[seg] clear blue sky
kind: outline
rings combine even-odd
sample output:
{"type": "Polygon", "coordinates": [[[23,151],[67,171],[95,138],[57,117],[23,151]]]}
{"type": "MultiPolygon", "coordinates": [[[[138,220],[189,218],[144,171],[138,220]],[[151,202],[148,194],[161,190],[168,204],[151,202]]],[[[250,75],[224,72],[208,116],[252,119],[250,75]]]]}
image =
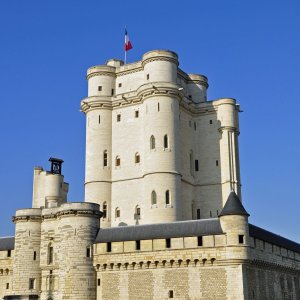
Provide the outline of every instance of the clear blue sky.
{"type": "Polygon", "coordinates": [[[299,122],[300,98],[299,82],[300,78],[300,1],[261,1],[220,0],[202,1],[103,1],[53,0],[49,1],[31,0],[24,1],[2,0],[0,4],[0,144],[0,202],[0,236],[14,234],[14,229],[11,218],[17,208],[31,207],[33,166],[38,165],[48,168],[48,157],[57,156],[66,160],[63,169],[66,181],[70,183],[69,201],[83,200],[85,129],[85,116],[79,112],[79,102],[87,95],[86,69],[92,65],[101,64],[110,58],[123,58],[124,26],[127,25],[128,32],[134,47],[128,54],[128,61],[139,61],[144,52],[155,49],[169,49],[179,53],[180,67],[187,72],[200,73],[208,76],[210,85],[208,93],[209,100],[224,97],[235,97],[244,112],[240,114],[240,149],[243,203],[250,214],[250,222],[300,242],[300,178],[299,174],[300,166],[299,152],[300,144],[299,122]]]}

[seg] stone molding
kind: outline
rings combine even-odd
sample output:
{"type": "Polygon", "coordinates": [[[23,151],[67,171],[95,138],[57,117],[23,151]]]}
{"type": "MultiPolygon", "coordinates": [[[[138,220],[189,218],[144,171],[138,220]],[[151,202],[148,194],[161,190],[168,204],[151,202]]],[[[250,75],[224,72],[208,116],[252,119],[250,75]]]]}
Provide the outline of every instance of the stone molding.
{"type": "Polygon", "coordinates": [[[42,218],[43,217],[34,215],[33,216],[29,215],[27,216],[14,216],[12,217],[12,221],[15,223],[20,221],[23,222],[29,222],[27,221],[36,222],[41,222],[42,218]]]}
{"type": "Polygon", "coordinates": [[[86,76],[87,81],[88,80],[93,77],[98,76],[105,76],[114,77],[115,79],[116,75],[116,74],[112,72],[99,71],[95,71],[97,72],[94,72],[86,76]]]}
{"type": "Polygon", "coordinates": [[[156,61],[165,61],[173,63],[177,65],[178,68],[179,64],[179,63],[177,59],[169,57],[159,56],[154,57],[146,58],[146,59],[142,61],[142,65],[143,67],[148,63],[156,61]]]}

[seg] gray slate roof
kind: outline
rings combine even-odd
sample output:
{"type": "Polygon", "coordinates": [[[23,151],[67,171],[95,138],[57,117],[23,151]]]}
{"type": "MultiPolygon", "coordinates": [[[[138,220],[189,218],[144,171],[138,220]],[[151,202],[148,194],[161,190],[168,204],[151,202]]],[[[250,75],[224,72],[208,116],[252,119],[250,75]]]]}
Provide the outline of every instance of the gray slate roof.
{"type": "Polygon", "coordinates": [[[211,219],[197,220],[187,221],[183,221],[168,223],[153,224],[145,225],[127,226],[108,228],[104,228],[99,230],[95,243],[125,241],[140,240],[165,238],[184,237],[196,236],[215,235],[223,234],[220,224],[219,218],[213,218],[211,219]]]}
{"type": "Polygon", "coordinates": [[[300,253],[300,244],[273,233],[261,228],[251,224],[249,224],[249,235],[253,237],[278,246],[300,253]]]}
{"type": "Polygon", "coordinates": [[[225,204],[219,216],[232,215],[244,215],[249,216],[248,212],[246,211],[241,202],[239,198],[234,191],[231,191],[225,204]]]}
{"type": "Polygon", "coordinates": [[[15,237],[2,237],[4,238],[0,238],[0,251],[7,250],[13,250],[14,248],[15,241],[15,237]]]}

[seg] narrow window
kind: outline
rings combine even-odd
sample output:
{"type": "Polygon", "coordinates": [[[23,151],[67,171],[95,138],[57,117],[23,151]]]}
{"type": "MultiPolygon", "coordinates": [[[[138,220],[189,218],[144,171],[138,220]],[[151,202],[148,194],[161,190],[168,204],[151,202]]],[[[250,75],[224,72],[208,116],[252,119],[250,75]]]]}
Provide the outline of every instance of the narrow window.
{"type": "Polygon", "coordinates": [[[111,242],[108,242],[107,245],[107,252],[111,252],[111,242]]]}
{"type": "Polygon", "coordinates": [[[120,218],[120,209],[118,208],[116,208],[115,212],[115,216],[116,218],[120,218]]]}
{"type": "Polygon", "coordinates": [[[137,109],[135,112],[135,118],[139,118],[139,111],[137,109]]]}
{"type": "Polygon", "coordinates": [[[101,280],[99,278],[97,281],[97,285],[100,286],[101,284],[101,280]]]}
{"type": "Polygon", "coordinates": [[[122,83],[120,83],[119,82],[118,87],[122,87],[122,83]]]}
{"type": "Polygon", "coordinates": [[[165,202],[167,206],[170,205],[170,192],[168,189],[165,194],[165,202]]]}
{"type": "Polygon", "coordinates": [[[52,264],[53,262],[53,246],[49,245],[48,248],[48,264],[52,264]]]}
{"type": "Polygon", "coordinates": [[[7,257],[11,257],[11,250],[8,250],[7,253],[7,257]]]}
{"type": "Polygon", "coordinates": [[[151,194],[151,203],[152,205],[156,205],[157,203],[157,196],[155,191],[153,190],[151,194]]]}
{"type": "Polygon", "coordinates": [[[141,246],[140,244],[140,240],[137,240],[136,243],[136,250],[140,250],[141,249],[140,245],[141,246]]]}
{"type": "Polygon", "coordinates": [[[152,135],[150,138],[150,147],[151,151],[153,149],[155,149],[155,137],[152,135]]]}
{"type": "Polygon", "coordinates": [[[35,261],[37,256],[37,252],[35,251],[34,250],[33,257],[34,262],[35,261]]]}
{"type": "Polygon", "coordinates": [[[199,246],[203,246],[203,237],[202,236],[198,236],[197,239],[197,245],[199,246]]]}
{"type": "Polygon", "coordinates": [[[209,123],[212,124],[213,124],[213,123],[211,119],[209,123]]]}
{"type": "Polygon", "coordinates": [[[200,213],[200,209],[197,209],[197,219],[200,219],[201,217],[200,213]]]}
{"type": "Polygon", "coordinates": [[[103,219],[106,219],[107,217],[107,204],[105,201],[103,204],[103,219]]]}
{"type": "Polygon", "coordinates": [[[30,278],[29,281],[29,288],[30,290],[35,289],[35,279],[34,278],[30,278]]]}
{"type": "Polygon", "coordinates": [[[117,114],[117,122],[120,122],[121,120],[121,114],[117,114]]]}
{"type": "Polygon", "coordinates": [[[158,103],[158,113],[160,110],[160,103],[158,103]]]}
{"type": "Polygon", "coordinates": [[[216,166],[219,166],[219,162],[220,161],[216,160],[216,166]]]}
{"type": "Polygon", "coordinates": [[[210,211],[210,217],[212,217],[212,211],[210,211]]]}
{"type": "Polygon", "coordinates": [[[141,213],[141,211],[140,207],[137,206],[135,211],[136,217],[140,217],[141,213]]]}
{"type": "Polygon", "coordinates": [[[135,161],[136,165],[138,163],[140,163],[140,155],[141,154],[137,153],[135,155],[135,161]]]}
{"type": "Polygon", "coordinates": [[[6,283],[6,289],[9,289],[9,283],[6,283]]]}
{"type": "Polygon", "coordinates": [[[194,122],[194,130],[196,130],[197,129],[196,124],[196,122],[194,122]]]}
{"type": "Polygon", "coordinates": [[[98,91],[102,91],[102,86],[98,86],[98,91]]]}
{"type": "Polygon", "coordinates": [[[115,95],[114,94],[114,89],[112,89],[111,92],[111,96],[115,95]]]}
{"type": "Polygon", "coordinates": [[[151,79],[150,78],[149,74],[146,75],[147,80],[151,79]]]}
{"type": "Polygon", "coordinates": [[[164,149],[167,149],[169,147],[168,144],[168,136],[166,135],[164,135],[164,149]]]}
{"type": "Polygon", "coordinates": [[[238,236],[239,238],[239,244],[244,244],[244,235],[240,235],[238,236]]]}
{"type": "Polygon", "coordinates": [[[174,297],[174,293],[173,290],[169,290],[168,295],[169,298],[173,298],[174,297]]]}
{"type": "Polygon", "coordinates": [[[108,157],[107,150],[104,150],[103,155],[103,166],[106,167],[108,166],[108,157]]]}
{"type": "Polygon", "coordinates": [[[115,164],[116,166],[120,166],[121,165],[121,161],[119,156],[117,156],[116,159],[115,164]]]}
{"type": "Polygon", "coordinates": [[[99,114],[98,118],[98,122],[100,125],[101,121],[101,116],[99,114]]]}
{"type": "Polygon", "coordinates": [[[91,250],[90,246],[86,248],[86,257],[89,258],[91,257],[91,250]]]}
{"type": "Polygon", "coordinates": [[[171,240],[172,239],[168,238],[166,240],[166,248],[171,248],[171,240]]]}
{"type": "Polygon", "coordinates": [[[195,160],[195,171],[198,172],[199,170],[199,164],[198,160],[195,160]]]}

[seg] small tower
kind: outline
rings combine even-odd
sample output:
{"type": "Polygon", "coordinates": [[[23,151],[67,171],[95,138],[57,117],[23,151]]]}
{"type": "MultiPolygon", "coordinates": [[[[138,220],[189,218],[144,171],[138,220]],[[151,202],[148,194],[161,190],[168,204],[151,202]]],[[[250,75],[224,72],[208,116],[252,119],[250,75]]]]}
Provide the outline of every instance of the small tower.
{"type": "Polygon", "coordinates": [[[229,195],[226,203],[224,207],[219,215],[221,226],[224,232],[226,232],[227,238],[227,245],[233,246],[242,245],[249,245],[249,234],[248,217],[250,216],[243,206],[240,200],[235,192],[231,191],[229,195]]]}
{"type": "Polygon", "coordinates": [[[49,160],[51,163],[51,173],[53,174],[57,174],[61,175],[62,173],[62,163],[64,162],[63,160],[58,158],[54,158],[50,157],[49,160]]]}

